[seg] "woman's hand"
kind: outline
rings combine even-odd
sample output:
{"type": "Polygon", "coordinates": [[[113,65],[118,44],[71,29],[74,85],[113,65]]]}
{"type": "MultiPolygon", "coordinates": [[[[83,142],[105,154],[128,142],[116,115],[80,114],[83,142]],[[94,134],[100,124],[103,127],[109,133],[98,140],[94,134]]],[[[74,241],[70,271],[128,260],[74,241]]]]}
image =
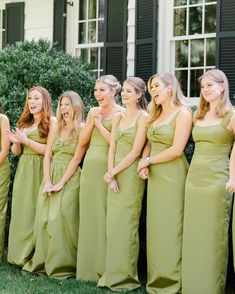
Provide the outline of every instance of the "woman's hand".
{"type": "Polygon", "coordinates": [[[115,192],[119,192],[120,191],[118,185],[117,181],[115,180],[117,179],[113,179],[109,182],[108,187],[115,192]]]}
{"type": "Polygon", "coordinates": [[[17,134],[15,130],[9,131],[11,130],[6,130],[6,134],[7,136],[13,144],[20,144],[20,142],[17,134]]]}
{"type": "Polygon", "coordinates": [[[106,173],[103,178],[108,185],[114,178],[115,177],[111,176],[110,172],[106,172],[106,173]]]}
{"type": "Polygon", "coordinates": [[[226,190],[229,192],[234,193],[235,191],[235,180],[233,180],[229,179],[229,180],[226,184],[226,190]]]}
{"type": "Polygon", "coordinates": [[[140,178],[146,180],[148,178],[149,172],[149,168],[147,167],[143,168],[139,171],[139,173],[138,174],[140,178]]]}
{"type": "Polygon", "coordinates": [[[57,184],[53,185],[51,191],[53,192],[57,192],[61,190],[63,187],[65,185],[59,182],[57,184]]]}
{"type": "Polygon", "coordinates": [[[18,128],[16,128],[15,132],[19,141],[20,141],[20,143],[27,145],[29,144],[29,140],[25,132],[22,131],[18,128]]]}
{"type": "Polygon", "coordinates": [[[137,171],[137,173],[139,173],[141,169],[148,167],[150,163],[149,161],[149,157],[148,157],[144,159],[141,159],[138,164],[137,171]]]}
{"type": "Polygon", "coordinates": [[[52,186],[51,180],[46,180],[44,186],[43,193],[48,193],[49,196],[51,196],[51,192],[54,192],[52,190],[53,184],[52,186]]]}

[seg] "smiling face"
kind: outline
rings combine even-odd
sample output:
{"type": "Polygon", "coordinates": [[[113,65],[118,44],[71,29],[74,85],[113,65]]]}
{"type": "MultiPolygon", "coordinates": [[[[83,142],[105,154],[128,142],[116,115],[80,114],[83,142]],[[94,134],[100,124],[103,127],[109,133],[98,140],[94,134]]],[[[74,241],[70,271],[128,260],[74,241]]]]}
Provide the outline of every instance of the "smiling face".
{"type": "Polygon", "coordinates": [[[36,90],[32,90],[29,94],[27,100],[28,107],[31,114],[34,115],[41,113],[43,108],[43,96],[40,92],[36,90]]]}
{"type": "Polygon", "coordinates": [[[68,121],[72,120],[73,116],[73,111],[71,102],[69,98],[65,96],[64,98],[63,96],[60,102],[60,108],[61,116],[62,116],[64,121],[66,122],[70,122],[68,121]]]}
{"type": "Polygon", "coordinates": [[[103,82],[97,82],[95,85],[94,91],[94,95],[100,107],[104,107],[110,104],[115,95],[115,92],[111,90],[109,86],[103,82]]]}
{"type": "Polygon", "coordinates": [[[124,82],[121,93],[122,101],[123,104],[125,105],[133,103],[136,104],[138,99],[140,98],[140,94],[137,94],[134,87],[129,83],[128,82],[124,82]]]}
{"type": "Polygon", "coordinates": [[[206,101],[210,103],[212,102],[219,101],[224,90],[224,86],[223,83],[219,83],[208,77],[206,77],[201,80],[201,93],[203,97],[206,101]]]}
{"type": "Polygon", "coordinates": [[[152,98],[156,104],[161,105],[159,104],[163,104],[168,101],[171,91],[171,85],[167,86],[157,77],[156,77],[152,79],[151,88],[151,93],[150,93],[152,98]]]}

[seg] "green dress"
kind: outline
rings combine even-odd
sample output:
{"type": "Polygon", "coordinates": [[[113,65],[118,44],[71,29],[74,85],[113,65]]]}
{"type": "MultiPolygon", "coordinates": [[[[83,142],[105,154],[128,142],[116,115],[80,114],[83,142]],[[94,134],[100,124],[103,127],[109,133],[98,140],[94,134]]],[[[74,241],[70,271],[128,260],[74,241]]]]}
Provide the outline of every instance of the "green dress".
{"type": "MultiPolygon", "coordinates": [[[[16,172],[13,186],[12,201],[11,219],[9,233],[8,252],[8,256],[7,258],[9,263],[22,267],[31,256],[33,249],[33,231],[35,216],[36,206],[39,188],[43,177],[43,156],[34,151],[27,146],[23,145],[23,152],[19,160],[16,172]]],[[[40,143],[45,144],[46,142],[46,138],[40,138],[38,129],[34,129],[28,134],[28,138],[40,143]]]]}
{"type": "MultiPolygon", "coordinates": [[[[2,263],[4,246],[5,238],[4,239],[5,233],[5,226],[7,207],[7,199],[9,187],[10,177],[10,168],[8,159],[6,159],[0,166],[0,264],[2,263]]],[[[3,116],[4,115],[0,114],[0,152],[1,150],[1,124],[3,116]]]]}
{"type": "MultiPolygon", "coordinates": [[[[107,188],[107,185],[103,178],[103,177],[107,170],[108,162],[108,152],[109,146],[97,128],[94,127],[91,138],[89,148],[85,157],[82,169],[80,187],[80,220],[78,245],[77,268],[77,279],[97,281],[104,272],[105,268],[106,231],[107,188]]],[[[112,121],[110,120],[104,120],[103,125],[107,130],[111,131],[112,121]]]]}
{"type": "MultiPolygon", "coordinates": [[[[181,287],[181,271],[182,249],[183,219],[184,194],[185,188],[185,181],[188,169],[188,163],[183,153],[181,156],[173,160],[163,163],[150,165],[149,170],[147,197],[147,289],[147,293],[180,293],[181,287]]],[[[179,111],[178,111],[169,123],[155,127],[149,124],[147,135],[149,141],[151,145],[151,156],[155,155],[167,149],[172,146],[175,132],[174,123],[179,111]]]]}
{"type": "MultiPolygon", "coordinates": [[[[137,158],[131,165],[116,175],[116,177],[120,191],[116,193],[110,189],[108,190],[107,209],[107,222],[106,226],[107,232],[106,263],[105,272],[98,282],[98,287],[107,287],[115,291],[121,291],[125,289],[131,290],[140,287],[137,270],[137,265],[139,250],[139,238],[138,234],[139,220],[142,206],[142,202],[145,182],[137,175],[137,167],[139,158],[137,158]]],[[[123,130],[117,128],[115,136],[116,143],[115,166],[132,150],[137,130],[137,121],[135,126],[123,130]]]]}
{"type": "Polygon", "coordinates": [[[225,186],[229,176],[229,156],[233,140],[233,135],[231,131],[227,130],[227,126],[232,116],[232,111],[225,116],[220,124],[209,126],[195,126],[193,130],[193,138],[195,142],[195,149],[194,153],[186,181],[185,196],[185,211],[184,222],[183,245],[182,268],[182,289],[184,294],[220,294],[224,293],[226,278],[228,251],[228,229],[230,216],[231,202],[231,195],[226,191],[225,186]]]}
{"type": "MultiPolygon", "coordinates": [[[[80,167],[64,186],[61,191],[54,193],[50,197],[47,193],[43,193],[44,185],[44,179],[39,192],[36,213],[34,231],[34,243],[35,251],[31,259],[24,265],[23,270],[31,272],[40,272],[56,278],[66,278],[75,276],[76,272],[77,247],[79,218],[79,195],[80,167]]],[[[77,144],[77,138],[65,141],[56,138],[53,143],[52,148],[53,155],[50,167],[52,183],[57,184],[66,171],[68,165],[74,155],[77,144]]]]}

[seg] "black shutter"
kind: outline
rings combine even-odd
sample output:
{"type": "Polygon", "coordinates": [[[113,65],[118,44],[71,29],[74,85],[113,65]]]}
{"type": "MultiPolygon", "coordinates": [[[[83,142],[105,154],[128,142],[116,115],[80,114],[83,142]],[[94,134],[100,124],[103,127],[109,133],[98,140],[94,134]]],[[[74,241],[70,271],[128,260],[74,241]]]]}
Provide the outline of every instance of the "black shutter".
{"type": "Polygon", "coordinates": [[[156,73],[157,61],[157,31],[158,21],[157,23],[158,15],[158,0],[136,0],[136,31],[135,54],[135,75],[140,77],[147,81],[152,74],[156,73]]]}
{"type": "Polygon", "coordinates": [[[6,4],[6,16],[5,20],[6,38],[6,43],[9,44],[13,44],[18,41],[23,41],[24,39],[24,2],[19,2],[17,3],[12,3],[6,4]]]}
{"type": "Polygon", "coordinates": [[[104,74],[112,74],[117,77],[119,81],[124,81],[126,77],[126,52],[127,32],[126,34],[127,26],[127,0],[107,0],[105,10],[105,35],[104,58],[104,74]]]}
{"type": "Polygon", "coordinates": [[[217,16],[216,47],[216,67],[224,71],[228,78],[229,82],[230,92],[230,96],[231,100],[235,98],[235,0],[218,0],[217,7],[217,16]]]}
{"type": "Polygon", "coordinates": [[[54,8],[53,27],[53,42],[57,43],[56,44],[56,48],[58,51],[65,50],[66,42],[66,17],[67,5],[66,0],[54,0],[54,8]]]}

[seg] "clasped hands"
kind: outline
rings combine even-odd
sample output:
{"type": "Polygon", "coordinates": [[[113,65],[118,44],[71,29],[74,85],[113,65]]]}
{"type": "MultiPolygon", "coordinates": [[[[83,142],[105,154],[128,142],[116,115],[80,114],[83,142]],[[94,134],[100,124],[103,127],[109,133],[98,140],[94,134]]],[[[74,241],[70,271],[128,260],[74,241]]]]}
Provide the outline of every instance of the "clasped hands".
{"type": "Polygon", "coordinates": [[[45,180],[44,188],[43,190],[43,194],[47,193],[50,196],[52,196],[52,194],[59,191],[63,188],[64,184],[60,182],[56,183],[58,184],[53,185],[51,182],[51,180],[45,180]]]}
{"type": "Polygon", "coordinates": [[[26,133],[18,128],[15,128],[17,129],[10,131],[12,130],[8,130],[7,129],[6,134],[10,140],[13,144],[22,144],[29,145],[29,138],[28,138],[26,133]]]}
{"type": "Polygon", "coordinates": [[[144,179],[144,180],[148,178],[149,172],[149,167],[148,169],[149,161],[149,160],[144,159],[140,159],[139,164],[138,162],[137,172],[140,178],[144,179]]]}
{"type": "Polygon", "coordinates": [[[109,188],[115,192],[119,192],[120,191],[119,188],[117,181],[114,176],[111,171],[110,171],[106,172],[106,173],[103,178],[104,178],[105,182],[107,183],[109,188]]]}

